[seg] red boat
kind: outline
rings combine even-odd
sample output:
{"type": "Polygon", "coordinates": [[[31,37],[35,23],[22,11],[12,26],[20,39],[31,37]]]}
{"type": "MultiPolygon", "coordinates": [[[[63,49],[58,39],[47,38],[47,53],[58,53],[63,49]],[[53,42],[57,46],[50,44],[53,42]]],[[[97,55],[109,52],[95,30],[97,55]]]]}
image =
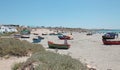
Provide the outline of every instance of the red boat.
{"type": "Polygon", "coordinates": [[[112,41],[104,39],[102,39],[103,43],[106,45],[120,45],[120,41],[112,41]]]}
{"type": "Polygon", "coordinates": [[[74,39],[69,36],[63,35],[57,37],[61,40],[66,40],[64,39],[70,40],[74,39]]]}

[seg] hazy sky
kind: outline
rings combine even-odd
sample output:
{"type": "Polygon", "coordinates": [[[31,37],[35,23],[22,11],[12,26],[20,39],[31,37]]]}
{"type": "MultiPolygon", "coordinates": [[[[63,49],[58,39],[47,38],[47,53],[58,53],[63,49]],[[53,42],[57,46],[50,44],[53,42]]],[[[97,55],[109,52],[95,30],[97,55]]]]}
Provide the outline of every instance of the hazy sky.
{"type": "Polygon", "coordinates": [[[120,0],[0,0],[0,24],[18,24],[22,25],[39,26],[56,26],[73,27],[90,28],[115,28],[120,29],[120,0]]]}

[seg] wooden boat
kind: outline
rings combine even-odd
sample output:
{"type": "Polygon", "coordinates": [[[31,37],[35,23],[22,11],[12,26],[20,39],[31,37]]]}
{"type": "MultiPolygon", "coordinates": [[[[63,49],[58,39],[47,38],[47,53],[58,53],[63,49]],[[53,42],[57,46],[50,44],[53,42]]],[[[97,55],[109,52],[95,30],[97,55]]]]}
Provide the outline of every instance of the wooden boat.
{"type": "Polygon", "coordinates": [[[41,39],[35,38],[33,38],[33,43],[37,43],[41,42],[41,39]]]}
{"type": "Polygon", "coordinates": [[[51,33],[48,35],[64,35],[61,33],[51,33]]]}
{"type": "Polygon", "coordinates": [[[115,37],[118,37],[118,34],[114,33],[110,32],[112,33],[107,33],[102,36],[103,39],[115,39],[115,37]]]}
{"type": "Polygon", "coordinates": [[[21,38],[21,34],[14,34],[14,38],[21,38]]]}
{"type": "Polygon", "coordinates": [[[26,28],[25,28],[19,33],[21,34],[21,38],[30,38],[30,30],[29,30],[26,28]]]}
{"type": "Polygon", "coordinates": [[[37,33],[32,33],[35,35],[40,35],[37,33]]]}
{"type": "Polygon", "coordinates": [[[42,39],[44,39],[44,37],[38,36],[37,38],[33,38],[33,43],[37,43],[41,42],[42,39]]]}
{"type": "Polygon", "coordinates": [[[21,38],[30,38],[30,36],[28,35],[21,35],[21,38]]]}
{"type": "Polygon", "coordinates": [[[70,47],[70,45],[68,44],[56,44],[50,41],[48,41],[48,45],[50,49],[51,48],[57,49],[55,48],[60,49],[69,49],[70,47]]]}
{"type": "Polygon", "coordinates": [[[103,43],[103,44],[108,45],[120,45],[120,41],[111,41],[106,39],[102,39],[103,43]]]}
{"type": "Polygon", "coordinates": [[[61,35],[57,37],[61,40],[66,40],[64,39],[70,40],[72,39],[68,36],[64,35],[61,36],[61,35]]]}
{"type": "Polygon", "coordinates": [[[47,33],[42,33],[42,35],[47,35],[47,33]]]}
{"type": "Polygon", "coordinates": [[[44,39],[44,37],[38,36],[38,39],[44,39]]]}
{"type": "Polygon", "coordinates": [[[115,39],[115,36],[107,36],[103,35],[102,38],[105,39],[115,39]]]}
{"type": "Polygon", "coordinates": [[[30,30],[29,30],[26,28],[24,28],[20,33],[23,35],[29,35],[31,33],[30,30]]]}
{"type": "Polygon", "coordinates": [[[87,36],[94,35],[92,33],[88,33],[86,34],[87,36]]]}

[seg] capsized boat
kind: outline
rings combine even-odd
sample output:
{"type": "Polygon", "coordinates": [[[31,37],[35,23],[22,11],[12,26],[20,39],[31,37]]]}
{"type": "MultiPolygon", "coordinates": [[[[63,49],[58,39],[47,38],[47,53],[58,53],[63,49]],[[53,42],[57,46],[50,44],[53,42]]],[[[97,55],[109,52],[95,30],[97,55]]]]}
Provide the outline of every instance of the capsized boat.
{"type": "Polygon", "coordinates": [[[60,49],[69,49],[70,47],[70,45],[68,44],[56,44],[50,41],[48,41],[48,44],[49,48],[60,49]]]}

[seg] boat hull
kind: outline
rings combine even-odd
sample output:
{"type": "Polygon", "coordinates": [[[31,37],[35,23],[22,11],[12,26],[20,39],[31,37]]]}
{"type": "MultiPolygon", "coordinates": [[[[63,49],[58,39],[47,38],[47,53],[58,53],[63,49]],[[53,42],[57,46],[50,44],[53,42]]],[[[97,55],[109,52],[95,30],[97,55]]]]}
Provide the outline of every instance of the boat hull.
{"type": "Polygon", "coordinates": [[[33,43],[37,43],[41,42],[42,39],[43,41],[44,37],[38,36],[38,38],[33,38],[33,43]]]}
{"type": "Polygon", "coordinates": [[[64,35],[60,33],[54,34],[56,33],[51,33],[48,35],[64,35]]]}
{"type": "Polygon", "coordinates": [[[115,37],[110,37],[102,36],[103,39],[115,39],[115,37]]]}
{"type": "Polygon", "coordinates": [[[103,40],[103,44],[108,45],[120,45],[120,41],[108,41],[103,39],[102,42],[103,40]]]}
{"type": "Polygon", "coordinates": [[[58,39],[63,40],[67,39],[68,40],[72,40],[69,38],[60,38],[58,39]]]}
{"type": "Polygon", "coordinates": [[[30,38],[30,36],[28,35],[22,35],[21,38],[30,38]]]}
{"type": "Polygon", "coordinates": [[[41,39],[33,39],[33,43],[37,43],[41,42],[41,39]]]}
{"type": "Polygon", "coordinates": [[[48,40],[48,44],[49,48],[58,49],[69,49],[70,47],[70,45],[68,44],[55,44],[49,41],[48,40]]]}
{"type": "Polygon", "coordinates": [[[57,37],[61,40],[65,40],[65,39],[69,40],[73,40],[68,36],[59,36],[57,37]]]}

